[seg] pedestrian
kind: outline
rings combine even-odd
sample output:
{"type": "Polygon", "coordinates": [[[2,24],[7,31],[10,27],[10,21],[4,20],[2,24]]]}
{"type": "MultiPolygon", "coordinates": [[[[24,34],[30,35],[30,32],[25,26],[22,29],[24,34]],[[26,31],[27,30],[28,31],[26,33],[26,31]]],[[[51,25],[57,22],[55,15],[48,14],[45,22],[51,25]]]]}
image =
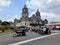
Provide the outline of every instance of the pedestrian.
{"type": "Polygon", "coordinates": [[[33,31],[32,30],[32,28],[30,28],[29,32],[33,31]]]}
{"type": "Polygon", "coordinates": [[[44,34],[46,30],[46,27],[44,27],[43,30],[44,34]]]}
{"type": "Polygon", "coordinates": [[[14,29],[13,32],[16,32],[16,29],[14,29]]]}
{"type": "Polygon", "coordinates": [[[48,32],[48,34],[51,34],[51,29],[49,27],[48,32]]]}
{"type": "Polygon", "coordinates": [[[25,30],[23,28],[22,32],[22,36],[23,36],[27,35],[25,34],[25,30]]]}
{"type": "Polygon", "coordinates": [[[45,33],[48,34],[49,27],[48,29],[47,27],[45,33]]]}

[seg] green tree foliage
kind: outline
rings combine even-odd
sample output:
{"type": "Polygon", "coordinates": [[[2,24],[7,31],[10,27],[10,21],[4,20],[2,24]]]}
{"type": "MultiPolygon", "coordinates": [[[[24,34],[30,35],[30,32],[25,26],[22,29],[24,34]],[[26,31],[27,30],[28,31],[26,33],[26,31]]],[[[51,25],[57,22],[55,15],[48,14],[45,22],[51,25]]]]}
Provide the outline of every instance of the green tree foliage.
{"type": "Polygon", "coordinates": [[[22,26],[18,27],[18,29],[22,28],[26,28],[26,26],[22,26]]]}
{"type": "Polygon", "coordinates": [[[35,23],[30,23],[30,26],[39,26],[40,27],[46,25],[42,23],[43,24],[35,23]]]}
{"type": "Polygon", "coordinates": [[[5,21],[1,23],[2,26],[6,26],[10,25],[10,23],[5,21]]]}
{"type": "Polygon", "coordinates": [[[12,24],[12,22],[10,22],[4,21],[3,23],[1,19],[0,22],[0,31],[1,29],[3,33],[5,30],[13,30],[15,28],[10,26],[10,24],[12,24]]]}
{"type": "Polygon", "coordinates": [[[0,22],[0,26],[2,22],[2,21],[1,19],[0,22]]]}
{"type": "Polygon", "coordinates": [[[30,26],[38,26],[38,24],[36,23],[31,23],[30,26]]]}
{"type": "Polygon", "coordinates": [[[3,27],[0,25],[0,29],[1,31],[3,27]]]}
{"type": "Polygon", "coordinates": [[[0,31],[1,29],[3,33],[4,31],[4,27],[0,25],[0,31]]]}
{"type": "Polygon", "coordinates": [[[44,26],[44,24],[39,24],[39,27],[44,26]]]}
{"type": "Polygon", "coordinates": [[[0,23],[2,23],[2,20],[0,20],[0,23]]]}

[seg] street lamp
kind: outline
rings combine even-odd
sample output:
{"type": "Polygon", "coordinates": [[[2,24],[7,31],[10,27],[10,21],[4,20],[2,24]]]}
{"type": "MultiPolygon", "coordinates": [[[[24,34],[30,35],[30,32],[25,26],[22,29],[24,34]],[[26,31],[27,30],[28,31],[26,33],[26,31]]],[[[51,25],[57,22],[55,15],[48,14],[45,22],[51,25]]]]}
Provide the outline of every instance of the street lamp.
{"type": "Polygon", "coordinates": [[[54,22],[54,18],[55,19],[53,16],[52,22],[54,22]]]}
{"type": "Polygon", "coordinates": [[[47,18],[47,14],[45,18],[46,20],[47,18]]]}

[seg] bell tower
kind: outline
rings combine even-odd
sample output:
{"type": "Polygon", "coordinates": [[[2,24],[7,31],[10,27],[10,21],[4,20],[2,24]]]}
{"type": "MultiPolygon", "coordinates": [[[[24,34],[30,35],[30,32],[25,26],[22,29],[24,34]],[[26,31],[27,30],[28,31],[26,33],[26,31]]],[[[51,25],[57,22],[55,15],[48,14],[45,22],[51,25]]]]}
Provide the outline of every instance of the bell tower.
{"type": "Polygon", "coordinates": [[[28,13],[28,9],[26,5],[24,5],[24,8],[22,10],[22,14],[24,14],[28,13]]]}
{"type": "Polygon", "coordinates": [[[36,21],[39,23],[41,23],[42,19],[41,21],[41,16],[39,10],[37,8],[36,15],[36,21]]]}
{"type": "Polygon", "coordinates": [[[37,8],[36,16],[40,18],[41,18],[39,10],[37,8]]]}
{"type": "Polygon", "coordinates": [[[24,5],[24,8],[22,10],[22,18],[26,20],[27,20],[28,16],[28,9],[26,5],[24,5]]]}

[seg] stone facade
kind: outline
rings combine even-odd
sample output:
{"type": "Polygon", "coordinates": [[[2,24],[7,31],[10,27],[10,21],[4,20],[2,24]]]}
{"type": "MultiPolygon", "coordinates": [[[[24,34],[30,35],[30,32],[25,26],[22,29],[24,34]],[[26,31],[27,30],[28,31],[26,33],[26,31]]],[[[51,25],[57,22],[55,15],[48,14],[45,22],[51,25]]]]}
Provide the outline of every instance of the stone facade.
{"type": "Polygon", "coordinates": [[[31,18],[30,16],[30,20],[33,22],[38,23],[42,23],[42,21],[39,10],[37,10],[36,14],[33,14],[31,18]]]}
{"type": "Polygon", "coordinates": [[[25,4],[24,7],[22,10],[22,17],[20,19],[16,19],[16,17],[14,21],[15,26],[29,26],[31,22],[32,23],[42,23],[43,22],[41,18],[41,16],[39,10],[37,10],[35,14],[34,13],[31,17],[27,16],[29,15],[28,11],[28,9],[25,4]]]}

